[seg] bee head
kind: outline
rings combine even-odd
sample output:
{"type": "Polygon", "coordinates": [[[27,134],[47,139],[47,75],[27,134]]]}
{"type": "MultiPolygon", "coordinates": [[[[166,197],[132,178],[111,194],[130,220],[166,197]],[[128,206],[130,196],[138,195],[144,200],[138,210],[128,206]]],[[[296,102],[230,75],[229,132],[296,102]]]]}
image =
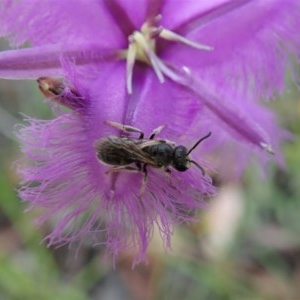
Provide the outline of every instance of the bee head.
{"type": "Polygon", "coordinates": [[[182,146],[177,146],[174,148],[173,157],[173,167],[177,170],[181,172],[183,172],[187,170],[190,166],[190,161],[188,158],[188,151],[186,147],[182,146]]]}
{"type": "Polygon", "coordinates": [[[196,162],[190,159],[188,155],[204,140],[208,138],[211,134],[211,132],[208,133],[208,134],[200,139],[192,146],[190,150],[187,150],[187,148],[183,146],[177,146],[174,148],[173,157],[173,164],[172,164],[175,169],[181,172],[183,172],[189,169],[191,163],[197,166],[201,171],[204,176],[205,172],[203,168],[196,162]]]}

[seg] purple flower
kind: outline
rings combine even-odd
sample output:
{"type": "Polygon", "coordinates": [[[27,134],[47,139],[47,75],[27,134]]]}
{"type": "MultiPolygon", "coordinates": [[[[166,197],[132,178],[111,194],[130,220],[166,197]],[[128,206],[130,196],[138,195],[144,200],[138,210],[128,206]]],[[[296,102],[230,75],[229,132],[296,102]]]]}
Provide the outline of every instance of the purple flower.
{"type": "Polygon", "coordinates": [[[264,163],[273,151],[278,162],[282,162],[278,144],[287,134],[277,126],[275,118],[269,110],[257,101],[262,98],[270,98],[283,90],[286,70],[291,67],[291,58],[299,55],[300,37],[297,30],[300,24],[300,5],[297,0],[182,1],[152,0],[132,1],[126,0],[75,0],[44,0],[42,8],[38,0],[4,1],[0,4],[0,35],[8,37],[12,46],[18,47],[29,41],[30,48],[0,52],[0,77],[12,79],[62,76],[68,84],[62,84],[53,100],[69,107],[73,111],[59,114],[54,120],[40,121],[29,119],[30,125],[20,131],[24,154],[32,163],[20,168],[24,184],[19,195],[33,207],[46,208],[38,224],[54,216],[59,217],[58,225],[48,238],[50,244],[73,241],[90,233],[95,242],[104,241],[115,255],[125,247],[137,247],[137,260],[144,259],[154,223],[159,227],[168,248],[173,224],[192,220],[190,211],[203,206],[203,195],[214,192],[209,179],[195,165],[182,174],[173,169],[170,176],[160,169],[149,168],[144,193],[139,198],[144,174],[127,172],[107,173],[108,167],[97,160],[95,145],[103,137],[121,134],[118,130],[103,123],[110,121],[126,124],[143,130],[148,137],[156,127],[167,125],[158,137],[189,147],[211,130],[212,136],[192,152],[193,160],[205,166],[199,158],[206,153],[214,158],[216,165],[231,175],[241,173],[254,153],[264,163]]]}

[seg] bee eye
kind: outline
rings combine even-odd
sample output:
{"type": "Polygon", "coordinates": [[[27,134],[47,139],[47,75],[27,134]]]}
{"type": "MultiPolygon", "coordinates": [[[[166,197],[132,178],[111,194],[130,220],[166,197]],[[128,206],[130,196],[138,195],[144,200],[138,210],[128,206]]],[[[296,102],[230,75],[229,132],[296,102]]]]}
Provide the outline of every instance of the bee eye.
{"type": "Polygon", "coordinates": [[[186,147],[182,146],[177,146],[176,148],[175,146],[174,153],[174,159],[179,161],[184,160],[185,160],[187,155],[187,151],[186,147]]]}

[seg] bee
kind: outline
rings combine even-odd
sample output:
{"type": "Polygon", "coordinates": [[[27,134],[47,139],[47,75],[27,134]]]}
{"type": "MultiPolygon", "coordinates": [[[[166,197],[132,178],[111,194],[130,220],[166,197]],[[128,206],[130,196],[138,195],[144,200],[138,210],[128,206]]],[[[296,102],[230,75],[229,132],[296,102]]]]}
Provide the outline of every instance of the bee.
{"type": "Polygon", "coordinates": [[[156,135],[160,133],[163,130],[164,126],[160,126],[152,131],[152,132],[148,139],[144,139],[144,132],[137,128],[131,126],[109,121],[105,121],[104,123],[127,133],[137,133],[140,135],[136,138],[125,136],[115,136],[113,135],[101,138],[95,142],[96,156],[102,163],[113,166],[106,172],[118,172],[122,171],[143,172],[143,181],[139,197],[141,196],[145,189],[147,181],[147,166],[163,169],[166,173],[170,174],[171,172],[170,167],[180,172],[184,172],[188,170],[192,163],[199,168],[203,175],[205,175],[204,169],[196,162],[191,159],[189,155],[199,144],[210,136],[211,132],[201,138],[188,150],[185,146],[177,145],[173,142],[163,139],[154,139],[156,135]]]}
{"type": "Polygon", "coordinates": [[[71,109],[76,109],[84,107],[84,103],[83,98],[74,88],[68,86],[61,81],[53,78],[47,77],[41,77],[37,79],[37,81],[40,90],[44,95],[45,97],[50,99],[54,101],[71,109]]]}

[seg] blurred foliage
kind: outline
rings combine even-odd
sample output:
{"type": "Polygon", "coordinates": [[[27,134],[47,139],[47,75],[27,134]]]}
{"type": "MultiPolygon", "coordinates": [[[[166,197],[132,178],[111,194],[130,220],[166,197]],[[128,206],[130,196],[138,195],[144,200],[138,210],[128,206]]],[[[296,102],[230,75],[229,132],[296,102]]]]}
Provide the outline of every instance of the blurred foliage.
{"type": "Polygon", "coordinates": [[[278,112],[280,122],[294,134],[294,138],[283,146],[283,151],[286,158],[287,168],[283,170],[274,165],[270,165],[267,177],[263,180],[257,176],[257,167],[253,166],[240,182],[228,183],[220,191],[229,187],[229,195],[225,193],[210,201],[213,205],[199,215],[200,223],[176,228],[174,236],[173,252],[169,254],[156,250],[162,248],[158,237],[154,236],[148,264],[139,266],[132,270],[130,253],[124,254],[113,269],[110,261],[106,259],[102,250],[83,245],[80,250],[64,247],[58,249],[48,248],[41,241],[49,229],[45,227],[38,229],[33,225],[34,213],[24,213],[25,206],[16,195],[15,189],[18,185],[18,179],[13,164],[21,155],[14,137],[14,125],[22,122],[20,112],[39,118],[49,118],[52,114],[50,108],[44,103],[35,82],[14,82],[1,80],[0,85],[0,218],[0,299],[18,300],[63,299],[73,300],[82,299],[213,299],[238,299],[300,299],[300,171],[300,104],[298,91],[290,89],[282,99],[271,104],[278,112]],[[223,201],[230,209],[222,209],[223,201]]]}

